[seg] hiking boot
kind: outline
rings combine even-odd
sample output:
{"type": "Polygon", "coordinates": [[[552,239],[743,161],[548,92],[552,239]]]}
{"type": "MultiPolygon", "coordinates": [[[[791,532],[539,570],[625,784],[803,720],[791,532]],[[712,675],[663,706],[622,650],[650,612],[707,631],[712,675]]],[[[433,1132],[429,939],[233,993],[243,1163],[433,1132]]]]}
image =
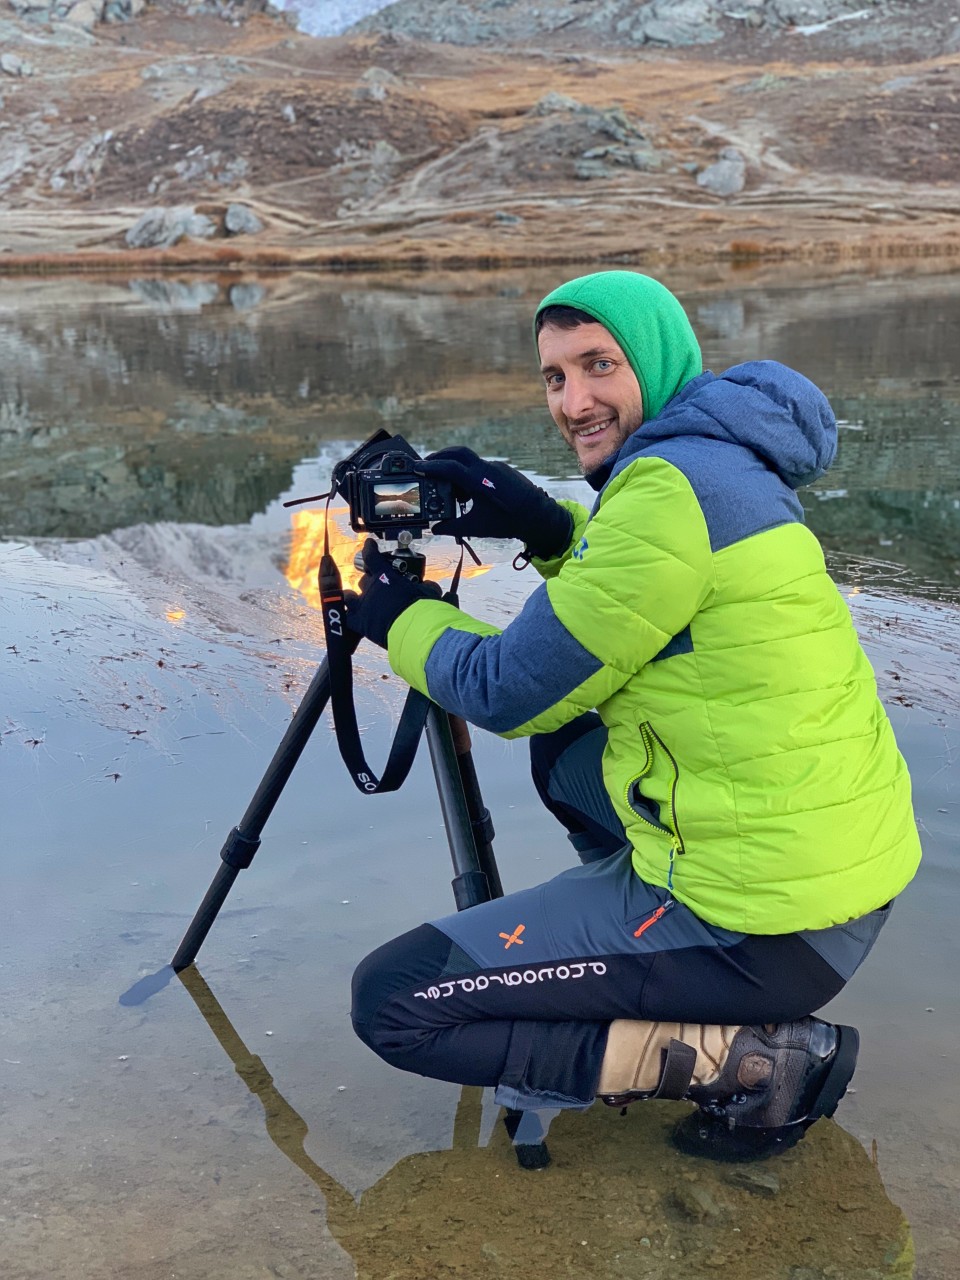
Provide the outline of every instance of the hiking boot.
{"type": "Polygon", "coordinates": [[[833,1114],[854,1072],[858,1047],[857,1030],[809,1017],[792,1022],[754,1027],[703,1026],[619,1020],[611,1024],[597,1092],[603,1102],[617,1108],[644,1098],[686,1099],[697,1103],[698,1110],[678,1125],[673,1140],[680,1150],[718,1160],[738,1161],[763,1158],[791,1148],[816,1119],[833,1114]]]}
{"type": "Polygon", "coordinates": [[[792,1148],[817,1119],[832,1116],[845,1092],[856,1067],[859,1039],[856,1029],[809,1018],[767,1027],[743,1027],[734,1040],[720,1076],[708,1086],[693,1086],[685,1096],[698,1104],[698,1110],[677,1125],[672,1140],[680,1151],[722,1161],[736,1162],[766,1158],[792,1148]]]}

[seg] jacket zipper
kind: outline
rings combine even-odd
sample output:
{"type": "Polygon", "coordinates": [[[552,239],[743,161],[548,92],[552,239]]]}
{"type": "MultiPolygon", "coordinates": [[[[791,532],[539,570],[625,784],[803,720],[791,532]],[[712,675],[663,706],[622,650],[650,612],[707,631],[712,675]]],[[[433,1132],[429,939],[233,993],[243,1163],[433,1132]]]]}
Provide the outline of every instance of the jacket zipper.
{"type": "Polygon", "coordinates": [[[646,727],[651,736],[660,746],[670,761],[673,771],[673,779],[670,797],[670,810],[672,821],[676,853],[682,856],[686,851],[679,827],[676,804],[676,796],[679,777],[679,767],[675,758],[656,732],[648,723],[646,727]]]}
{"type": "Polygon", "coordinates": [[[679,777],[679,768],[675,758],[648,721],[639,725],[639,730],[646,754],[646,759],[643,770],[633,778],[627,788],[626,801],[636,818],[662,836],[669,836],[671,843],[667,888],[672,891],[675,857],[685,855],[685,846],[679,828],[676,805],[676,796],[679,777]],[[670,761],[673,771],[673,778],[670,795],[670,814],[672,821],[672,830],[664,826],[655,824],[638,812],[630,802],[630,791],[639,779],[645,776],[652,764],[653,753],[651,742],[655,740],[670,761]]]}

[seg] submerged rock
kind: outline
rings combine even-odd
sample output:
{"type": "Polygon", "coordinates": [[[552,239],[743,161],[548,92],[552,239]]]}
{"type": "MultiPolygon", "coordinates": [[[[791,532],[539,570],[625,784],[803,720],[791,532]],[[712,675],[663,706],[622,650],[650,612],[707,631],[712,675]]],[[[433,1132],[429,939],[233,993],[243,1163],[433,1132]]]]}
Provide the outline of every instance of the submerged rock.
{"type": "Polygon", "coordinates": [[[740,1167],[734,1166],[727,1174],[728,1183],[758,1195],[770,1198],[778,1196],[780,1192],[780,1180],[773,1172],[748,1166],[740,1167]]]}

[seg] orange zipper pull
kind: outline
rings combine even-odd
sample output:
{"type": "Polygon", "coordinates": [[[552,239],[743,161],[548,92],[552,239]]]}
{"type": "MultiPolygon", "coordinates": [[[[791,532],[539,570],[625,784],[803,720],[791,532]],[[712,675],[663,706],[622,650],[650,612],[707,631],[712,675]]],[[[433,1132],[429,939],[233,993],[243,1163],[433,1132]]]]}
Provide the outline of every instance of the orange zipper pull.
{"type": "Polygon", "coordinates": [[[645,921],[640,926],[634,933],[633,937],[638,938],[650,927],[658,921],[667,910],[667,905],[662,905],[645,921]]]}

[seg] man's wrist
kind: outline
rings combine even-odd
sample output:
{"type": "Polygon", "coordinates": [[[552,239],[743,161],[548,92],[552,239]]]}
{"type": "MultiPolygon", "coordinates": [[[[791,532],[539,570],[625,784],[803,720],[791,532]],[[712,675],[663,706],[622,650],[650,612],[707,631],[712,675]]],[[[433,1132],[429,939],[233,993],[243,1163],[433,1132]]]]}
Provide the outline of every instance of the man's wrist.
{"type": "Polygon", "coordinates": [[[544,561],[555,559],[566,551],[572,539],[574,520],[572,513],[559,503],[555,503],[541,535],[539,529],[537,539],[526,542],[525,549],[528,557],[544,561]]]}

